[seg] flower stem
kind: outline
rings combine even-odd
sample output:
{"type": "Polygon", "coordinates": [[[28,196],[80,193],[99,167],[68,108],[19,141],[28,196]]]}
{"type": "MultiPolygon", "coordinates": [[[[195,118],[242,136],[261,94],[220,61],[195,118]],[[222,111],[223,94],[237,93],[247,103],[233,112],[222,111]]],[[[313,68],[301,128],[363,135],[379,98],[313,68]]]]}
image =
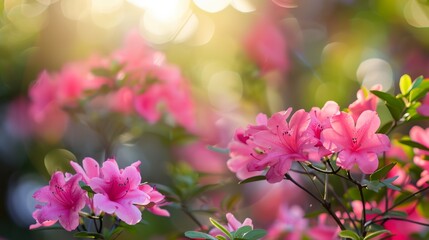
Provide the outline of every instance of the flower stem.
{"type": "Polygon", "coordinates": [[[362,209],[361,228],[361,233],[364,238],[366,235],[366,225],[365,227],[366,221],[366,205],[365,198],[363,192],[363,185],[362,185],[357,181],[352,178],[350,171],[347,171],[347,175],[351,182],[353,182],[358,188],[360,195],[362,205],[362,209]]]}
{"type": "Polygon", "coordinates": [[[341,229],[341,230],[345,230],[346,229],[339,218],[336,215],[332,210],[330,205],[329,203],[325,201],[320,199],[311,192],[297,182],[287,173],[285,175],[285,179],[290,181],[296,185],[298,187],[304,191],[320,203],[331,216],[335,221],[341,229]]]}

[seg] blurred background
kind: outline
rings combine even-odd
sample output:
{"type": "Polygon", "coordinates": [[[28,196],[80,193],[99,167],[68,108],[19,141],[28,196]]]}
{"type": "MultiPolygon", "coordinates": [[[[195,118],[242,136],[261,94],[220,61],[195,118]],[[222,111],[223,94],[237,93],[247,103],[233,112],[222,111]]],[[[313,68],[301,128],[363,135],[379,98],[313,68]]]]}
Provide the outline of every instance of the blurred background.
{"type": "MultiPolygon", "coordinates": [[[[291,191],[285,183],[272,186],[262,183],[236,188],[236,177],[227,170],[226,163],[228,155],[210,150],[206,146],[226,148],[235,128],[252,122],[259,111],[268,114],[290,107],[309,109],[313,106],[322,106],[328,100],[335,100],[343,109],[356,99],[356,91],[362,86],[369,88],[378,83],[382,85],[383,91],[394,92],[400,76],[406,72],[413,78],[429,75],[429,0],[325,0],[321,1],[301,0],[103,0],[0,0],[0,165],[0,239],[57,239],[61,237],[72,238],[70,234],[60,230],[43,230],[29,231],[28,226],[35,222],[31,215],[36,204],[31,195],[39,188],[46,185],[52,172],[59,169],[68,170],[66,166],[69,160],[79,161],[88,156],[101,160],[106,157],[106,148],[98,132],[74,118],[62,126],[55,126],[57,121],[32,130],[27,110],[30,89],[43,70],[56,74],[69,62],[83,62],[95,56],[109,56],[118,49],[126,47],[125,39],[129,32],[137,32],[151,50],[164,55],[168,64],[176,66],[189,88],[189,93],[193,102],[195,126],[190,130],[181,130],[167,123],[153,127],[130,128],[120,134],[111,150],[122,167],[138,160],[142,161],[142,180],[168,185],[178,183],[175,177],[198,171],[206,173],[208,179],[190,179],[196,182],[221,183],[221,187],[196,201],[199,207],[208,210],[226,198],[234,199],[234,195],[225,193],[236,191],[244,196],[250,191],[250,197],[241,200],[239,219],[250,216],[259,227],[266,227],[276,216],[275,205],[287,200],[290,205],[303,202],[298,194],[284,194],[291,191]],[[129,141],[129,133],[133,133],[133,139],[129,141]]],[[[136,231],[122,235],[120,239],[176,239],[183,232],[197,227],[183,212],[173,207],[167,208],[171,213],[171,218],[156,217],[145,213],[144,218],[149,225],[139,225],[136,231]]],[[[112,129],[109,122],[102,126],[107,132],[112,129]]],[[[200,215],[201,220],[206,223],[209,215],[200,215]]]]}

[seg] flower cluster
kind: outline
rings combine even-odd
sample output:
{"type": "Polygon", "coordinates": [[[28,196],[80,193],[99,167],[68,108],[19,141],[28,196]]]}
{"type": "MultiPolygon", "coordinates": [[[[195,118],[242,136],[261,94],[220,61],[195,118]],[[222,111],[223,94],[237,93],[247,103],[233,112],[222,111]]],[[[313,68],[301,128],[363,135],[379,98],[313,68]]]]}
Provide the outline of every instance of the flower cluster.
{"type": "Polygon", "coordinates": [[[167,62],[163,53],[154,50],[146,46],[144,41],[137,32],[131,32],[126,39],[123,47],[106,57],[93,56],[88,60],[66,64],[57,72],[43,71],[29,90],[29,99],[28,114],[30,119],[30,123],[34,125],[34,129],[45,129],[41,133],[48,136],[47,129],[54,135],[49,137],[58,139],[66,129],[70,115],[65,111],[99,111],[119,113],[128,116],[135,113],[150,124],[158,123],[164,116],[167,123],[173,124],[183,127],[191,132],[195,130],[194,105],[191,99],[190,88],[181,73],[179,68],[167,62]]]}
{"type": "Polygon", "coordinates": [[[73,175],[69,173],[64,174],[58,171],[53,174],[48,186],[43,187],[34,193],[33,197],[38,201],[45,204],[35,206],[37,209],[33,214],[36,224],[31,225],[30,229],[52,225],[59,221],[62,227],[68,231],[76,229],[80,224],[80,220],[81,216],[90,216],[94,218],[100,218],[105,214],[113,215],[128,224],[133,225],[141,221],[141,213],[142,209],[146,208],[153,213],[162,216],[169,216],[169,212],[159,207],[165,204],[164,196],[154,188],[145,183],[141,183],[141,176],[138,168],[140,164],[139,160],[124,169],[120,169],[115,159],[109,159],[104,162],[101,168],[97,162],[91,158],[85,158],[82,163],[83,167],[75,162],[70,163],[77,173],[73,175]],[[90,214],[82,212],[86,205],[90,209],[90,214]],[[82,186],[78,183],[83,182],[82,186]]]}
{"type": "Polygon", "coordinates": [[[292,108],[274,114],[269,118],[261,114],[257,116],[257,125],[250,125],[245,129],[238,129],[235,134],[235,138],[230,144],[230,158],[228,165],[231,171],[236,172],[238,177],[242,179],[252,175],[256,175],[268,168],[266,175],[268,182],[272,183],[281,181],[289,170],[295,161],[319,161],[324,158],[336,157],[338,166],[350,171],[356,163],[364,174],[374,173],[378,166],[378,159],[377,155],[388,150],[390,146],[389,138],[384,134],[375,133],[380,125],[380,120],[373,104],[365,104],[366,101],[374,102],[372,98],[363,98],[358,99],[360,104],[355,102],[351,106],[349,112],[341,112],[337,103],[329,100],[322,109],[315,107],[308,112],[302,109],[292,114],[292,108]]]}

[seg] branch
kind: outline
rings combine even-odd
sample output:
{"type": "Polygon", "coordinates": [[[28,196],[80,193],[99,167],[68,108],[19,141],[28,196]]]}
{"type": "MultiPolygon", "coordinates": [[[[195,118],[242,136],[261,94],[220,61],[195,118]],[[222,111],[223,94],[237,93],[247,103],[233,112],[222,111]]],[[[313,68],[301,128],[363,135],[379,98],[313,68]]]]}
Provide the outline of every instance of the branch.
{"type": "Polygon", "coordinates": [[[332,210],[329,203],[318,198],[311,192],[297,182],[287,173],[285,175],[285,179],[288,180],[289,180],[312,197],[320,203],[331,216],[335,221],[341,229],[341,230],[345,230],[346,229],[339,218],[336,215],[332,210]]]}

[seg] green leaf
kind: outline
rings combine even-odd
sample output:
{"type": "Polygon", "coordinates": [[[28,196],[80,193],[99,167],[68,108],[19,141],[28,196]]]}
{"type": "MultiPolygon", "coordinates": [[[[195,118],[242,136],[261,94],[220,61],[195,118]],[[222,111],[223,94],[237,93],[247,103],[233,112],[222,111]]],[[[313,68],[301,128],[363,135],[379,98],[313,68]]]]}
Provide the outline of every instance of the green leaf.
{"type": "Polygon", "coordinates": [[[372,174],[370,176],[370,180],[379,180],[385,178],[390,170],[398,163],[394,162],[391,162],[393,163],[388,164],[377,170],[372,174]]]}
{"type": "Polygon", "coordinates": [[[266,176],[255,176],[248,178],[239,182],[239,184],[243,184],[257,181],[266,180],[266,176]]]}
{"type": "Polygon", "coordinates": [[[224,236],[220,235],[218,235],[215,237],[219,240],[227,240],[224,236]]]}
{"type": "Polygon", "coordinates": [[[90,186],[84,184],[80,186],[82,189],[89,193],[94,194],[95,194],[95,193],[90,186]]]}
{"type": "Polygon", "coordinates": [[[413,84],[412,89],[410,92],[409,99],[410,102],[413,102],[418,100],[426,95],[426,94],[429,90],[429,81],[424,81],[423,77],[421,77],[421,80],[415,80],[416,84],[413,84]],[[415,85],[417,86],[414,86],[415,85]]]}
{"type": "Polygon", "coordinates": [[[423,82],[424,78],[423,76],[420,76],[413,81],[413,82],[410,90],[418,88],[421,84],[423,82]]]}
{"type": "Polygon", "coordinates": [[[389,110],[390,114],[392,115],[393,119],[398,120],[402,118],[403,112],[405,108],[405,103],[400,99],[398,99],[394,96],[390,94],[384,92],[373,90],[370,92],[372,93],[381,99],[384,100],[386,105],[389,110]]]}
{"type": "Polygon", "coordinates": [[[376,207],[369,209],[366,210],[366,214],[380,214],[383,212],[378,208],[374,208],[376,207]]]}
{"type": "Polygon", "coordinates": [[[219,148],[214,146],[208,145],[207,148],[212,151],[224,154],[229,154],[229,151],[231,151],[227,148],[219,148]]]}
{"type": "Polygon", "coordinates": [[[419,143],[406,138],[399,140],[399,142],[405,145],[415,148],[421,149],[427,151],[429,151],[429,148],[419,143]]]}
{"type": "Polygon", "coordinates": [[[369,190],[373,190],[371,191],[378,192],[381,188],[385,187],[385,184],[382,183],[378,180],[369,181],[365,179],[362,182],[362,183],[368,185],[365,187],[369,190]]]}
{"type": "Polygon", "coordinates": [[[222,225],[214,219],[213,218],[209,218],[210,222],[217,228],[221,231],[227,236],[231,239],[233,238],[230,232],[222,225]]]}
{"type": "Polygon", "coordinates": [[[104,239],[104,236],[98,233],[90,232],[77,232],[79,233],[75,233],[74,236],[75,238],[79,238],[96,239],[104,239]]]}
{"type": "Polygon", "coordinates": [[[400,217],[405,218],[409,215],[405,212],[401,211],[392,210],[384,214],[385,217],[400,217]]]}
{"type": "Polygon", "coordinates": [[[395,176],[391,178],[390,178],[380,181],[380,182],[388,188],[398,191],[400,191],[402,190],[398,187],[392,184],[399,176],[395,176]]]}
{"type": "Polygon", "coordinates": [[[44,159],[44,163],[47,171],[50,175],[57,171],[68,172],[72,172],[74,171],[72,167],[71,166],[70,161],[76,161],[76,159],[75,155],[71,152],[65,149],[54,149],[47,153],[44,159]]]}
{"type": "Polygon", "coordinates": [[[218,239],[208,234],[200,232],[194,231],[187,231],[186,233],[185,231],[185,236],[192,239],[205,239],[216,240],[218,239]]]}
{"type": "Polygon", "coordinates": [[[253,229],[251,228],[253,227],[247,225],[243,226],[238,229],[234,232],[232,232],[232,235],[234,239],[237,238],[242,238],[244,234],[249,232],[253,229]]]}
{"type": "Polygon", "coordinates": [[[408,94],[411,89],[412,83],[411,77],[409,75],[405,74],[406,75],[401,76],[399,83],[401,93],[405,96],[408,94]]]}
{"type": "Polygon", "coordinates": [[[366,237],[365,236],[364,240],[369,240],[374,238],[382,234],[389,233],[390,233],[390,231],[383,229],[384,230],[380,230],[375,232],[368,233],[366,237]]]}
{"type": "Polygon", "coordinates": [[[355,232],[350,230],[341,230],[343,231],[339,232],[339,236],[343,238],[349,238],[355,240],[359,240],[363,239],[355,232]]]}
{"type": "Polygon", "coordinates": [[[256,240],[261,238],[265,236],[268,233],[265,230],[261,229],[255,229],[249,232],[244,235],[244,239],[251,240],[256,240]]]}
{"type": "Polygon", "coordinates": [[[387,133],[387,132],[391,127],[393,123],[394,122],[390,121],[386,123],[378,129],[377,133],[381,133],[383,134],[387,133]]]}

